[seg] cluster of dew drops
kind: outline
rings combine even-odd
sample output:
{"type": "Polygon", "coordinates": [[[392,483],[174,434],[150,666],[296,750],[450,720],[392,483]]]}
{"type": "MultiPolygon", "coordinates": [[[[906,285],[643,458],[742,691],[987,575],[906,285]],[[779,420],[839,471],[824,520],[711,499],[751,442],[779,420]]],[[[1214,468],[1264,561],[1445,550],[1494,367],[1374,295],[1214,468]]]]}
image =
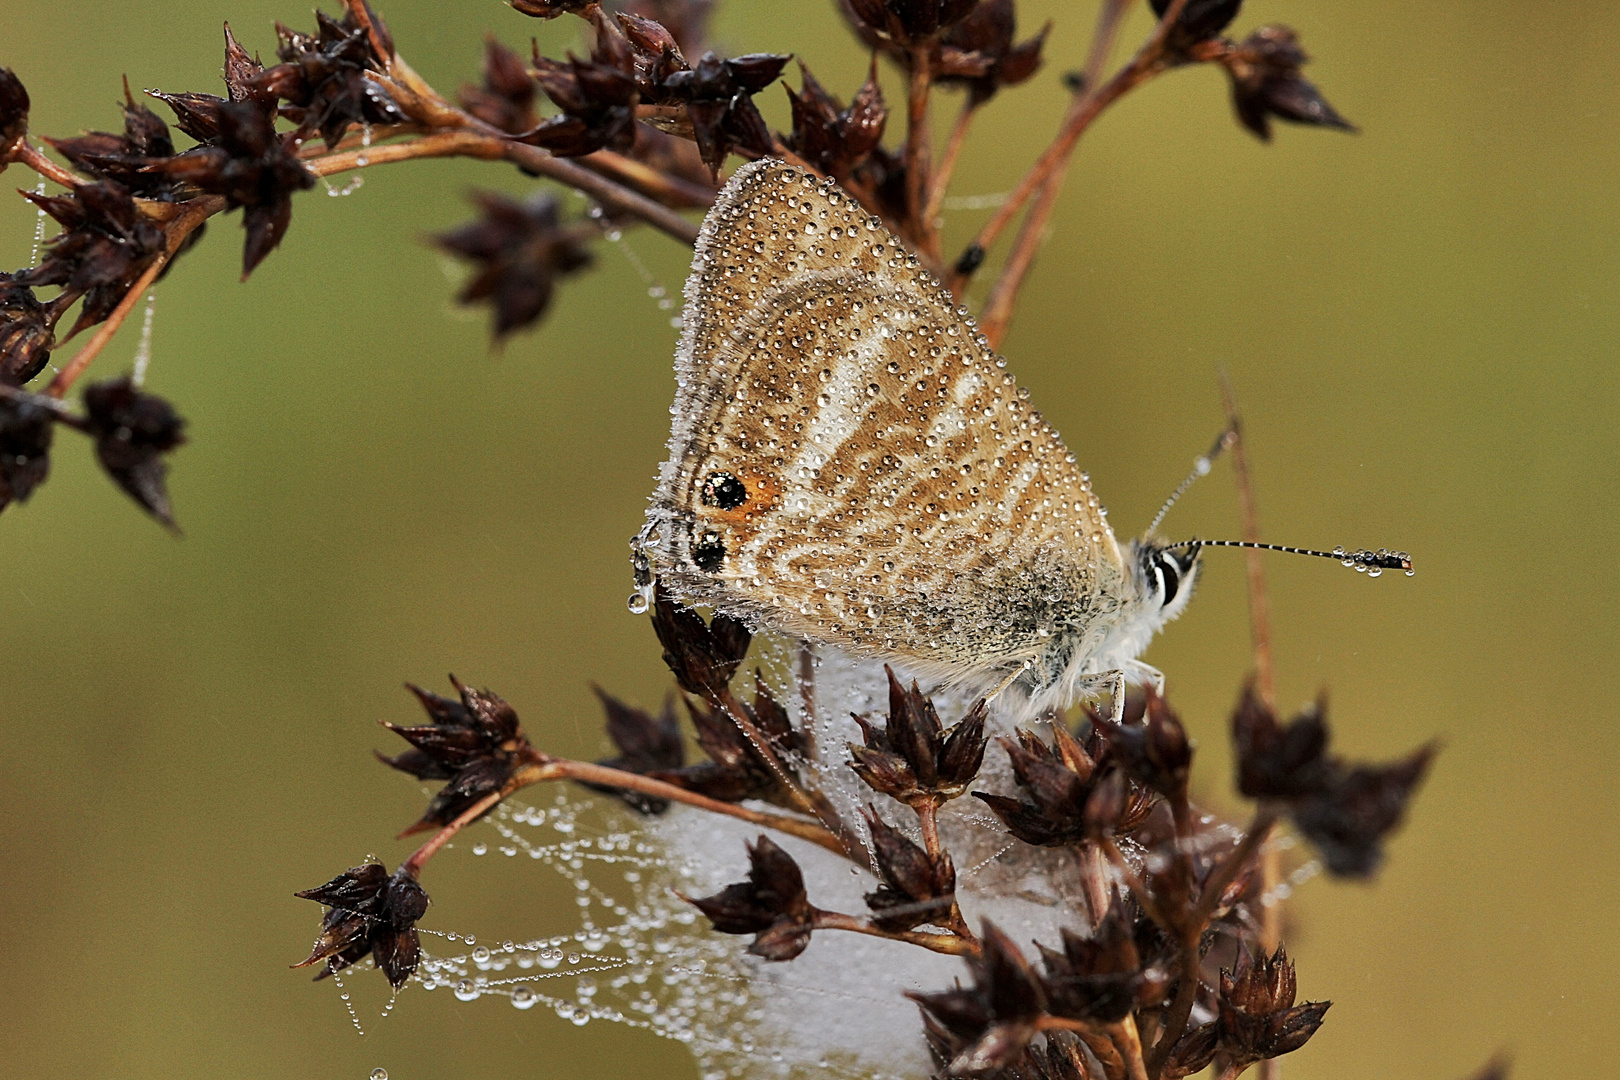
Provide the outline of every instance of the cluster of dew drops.
{"type": "Polygon", "coordinates": [[[560,875],[573,886],[579,929],[546,937],[485,943],[475,935],[421,927],[425,955],[412,982],[424,991],[445,991],[459,1003],[502,998],[520,1012],[541,1006],[577,1026],[604,1021],[641,1029],[687,1045],[702,1064],[703,1080],[724,1080],[758,1070],[753,1031],[765,1014],[749,993],[751,975],[736,939],[707,932],[695,910],[674,894],[685,876],[677,858],[646,834],[590,827],[596,823],[613,824],[619,816],[580,796],[559,795],[551,807],[505,805],[468,832],[490,829],[499,837],[493,844],[481,838],[461,846],[475,856],[528,857],[560,875]],[[436,938],[458,951],[441,953],[433,947],[436,938]]]}

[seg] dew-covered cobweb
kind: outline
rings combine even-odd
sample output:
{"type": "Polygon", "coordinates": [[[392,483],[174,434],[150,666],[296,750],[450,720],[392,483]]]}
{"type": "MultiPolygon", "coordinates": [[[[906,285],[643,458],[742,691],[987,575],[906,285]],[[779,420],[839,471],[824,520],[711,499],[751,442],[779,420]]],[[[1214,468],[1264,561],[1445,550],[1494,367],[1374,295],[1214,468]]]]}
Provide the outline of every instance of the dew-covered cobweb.
{"type": "MultiPolygon", "coordinates": [[[[461,834],[446,855],[529,860],[569,882],[575,910],[548,910],[542,928],[523,936],[487,936],[422,925],[424,960],[392,1008],[428,1006],[406,1000],[419,992],[476,1008],[500,1002],[528,1015],[554,1014],[576,1025],[614,1023],[680,1042],[692,1051],[704,1080],[752,1077],[922,1077],[932,1071],[916,1006],[903,993],[941,989],[968,975],[962,961],[905,944],[846,933],[819,931],[801,957],[771,965],[745,953],[749,938],[719,934],[678,895],[706,896],[748,875],[744,844],[761,834],[757,826],[678,805],[658,817],[638,816],[614,800],[569,787],[531,788],[461,834]]],[[[958,899],[971,926],[988,917],[1018,941],[1056,941],[1061,926],[1087,932],[1072,852],[1016,844],[975,799],[948,803],[939,823],[958,870],[958,899]]],[[[798,765],[814,777],[848,821],[859,822],[859,807],[876,806],[891,823],[917,837],[914,817],[896,806],[884,807],[846,767],[847,743],[860,737],[850,713],[877,714],[887,707],[887,688],[881,666],[828,653],[808,657],[795,645],[757,641],[738,683],[750,682],[756,664],[797,727],[813,732],[816,757],[798,765]],[[806,696],[796,675],[808,661],[814,690],[806,696]]],[[[772,835],[801,865],[812,904],[859,914],[877,880],[869,870],[797,838],[772,835]]],[[[977,788],[1011,792],[1005,754],[992,746],[977,788]]],[[[970,704],[945,690],[934,697],[946,725],[958,721],[970,704]]],[[[1309,863],[1276,887],[1278,901],[1315,870],[1309,863]]]]}

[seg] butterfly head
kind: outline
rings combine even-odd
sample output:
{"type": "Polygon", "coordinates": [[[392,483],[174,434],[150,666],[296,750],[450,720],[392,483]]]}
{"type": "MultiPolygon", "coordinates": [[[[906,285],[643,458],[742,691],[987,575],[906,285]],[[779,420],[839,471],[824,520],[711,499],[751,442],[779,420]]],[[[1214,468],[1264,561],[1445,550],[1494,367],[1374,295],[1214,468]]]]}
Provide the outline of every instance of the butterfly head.
{"type": "Polygon", "coordinates": [[[1200,567],[1198,559],[1201,547],[1197,542],[1170,546],[1148,539],[1131,542],[1130,553],[1143,618],[1152,622],[1154,629],[1179,616],[1189,602],[1200,567]]]}

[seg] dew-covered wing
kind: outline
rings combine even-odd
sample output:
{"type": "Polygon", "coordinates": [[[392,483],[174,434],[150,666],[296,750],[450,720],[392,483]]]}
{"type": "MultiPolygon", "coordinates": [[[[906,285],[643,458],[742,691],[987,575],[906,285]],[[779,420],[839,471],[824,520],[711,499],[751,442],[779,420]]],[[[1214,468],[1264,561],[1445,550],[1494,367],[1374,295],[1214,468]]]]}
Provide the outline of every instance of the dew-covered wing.
{"type": "Polygon", "coordinates": [[[739,169],[704,224],[688,282],[670,449],[649,513],[649,557],[666,587],[686,602],[714,606],[752,623],[871,655],[894,656],[958,671],[1032,654],[1059,617],[1076,618],[1119,595],[1120,554],[1095,497],[1058,436],[1031,407],[969,317],[881,224],[837,186],[774,160],[739,169]]]}

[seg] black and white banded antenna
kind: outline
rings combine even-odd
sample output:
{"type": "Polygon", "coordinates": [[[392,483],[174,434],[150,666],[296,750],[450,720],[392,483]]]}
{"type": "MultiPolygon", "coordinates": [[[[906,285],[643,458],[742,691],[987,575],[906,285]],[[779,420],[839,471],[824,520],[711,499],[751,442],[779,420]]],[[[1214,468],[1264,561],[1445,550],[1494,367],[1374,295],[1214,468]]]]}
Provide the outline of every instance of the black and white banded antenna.
{"type": "Polygon", "coordinates": [[[1192,470],[1178,485],[1165,502],[1147,528],[1145,535],[1152,536],[1166,515],[1193,483],[1210,472],[1214,461],[1237,440],[1236,428],[1229,426],[1219,434],[1208,452],[1196,459],[1192,470]]]}
{"type": "Polygon", "coordinates": [[[1381,548],[1374,551],[1364,549],[1350,550],[1340,547],[1327,551],[1267,543],[1230,540],[1206,540],[1193,539],[1164,546],[1161,550],[1189,549],[1194,552],[1206,547],[1227,547],[1271,551],[1333,559],[1370,577],[1380,576],[1384,570],[1403,570],[1408,577],[1416,574],[1410,556],[1405,551],[1391,551],[1381,548]]]}

